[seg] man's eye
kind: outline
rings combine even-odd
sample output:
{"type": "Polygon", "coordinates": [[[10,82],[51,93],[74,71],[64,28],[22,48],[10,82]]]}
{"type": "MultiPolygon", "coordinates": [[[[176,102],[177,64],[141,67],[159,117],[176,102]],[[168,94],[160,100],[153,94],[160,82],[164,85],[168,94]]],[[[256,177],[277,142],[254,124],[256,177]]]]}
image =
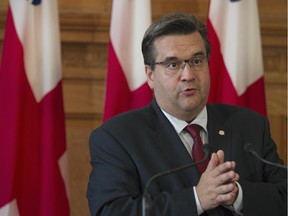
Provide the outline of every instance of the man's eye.
{"type": "Polygon", "coordinates": [[[166,68],[174,70],[172,69],[178,69],[180,66],[181,62],[180,61],[176,61],[170,62],[171,61],[165,63],[166,68]]]}
{"type": "Polygon", "coordinates": [[[198,58],[191,59],[191,63],[196,66],[199,65],[203,64],[202,63],[202,59],[197,57],[198,58]]]}

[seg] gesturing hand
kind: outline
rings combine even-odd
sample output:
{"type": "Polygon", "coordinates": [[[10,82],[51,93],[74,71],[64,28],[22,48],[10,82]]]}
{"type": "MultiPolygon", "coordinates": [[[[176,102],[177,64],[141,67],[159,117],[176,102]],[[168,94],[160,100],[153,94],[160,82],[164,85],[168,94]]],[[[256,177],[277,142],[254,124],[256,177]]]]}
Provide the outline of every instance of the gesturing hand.
{"type": "Polygon", "coordinates": [[[238,193],[238,189],[235,183],[239,178],[239,176],[234,170],[237,164],[233,161],[228,161],[224,162],[224,153],[221,149],[217,153],[213,153],[210,160],[206,170],[202,175],[197,186],[196,187],[196,191],[202,207],[204,211],[218,206],[221,204],[228,205],[226,206],[232,205],[237,197],[238,193]]]}

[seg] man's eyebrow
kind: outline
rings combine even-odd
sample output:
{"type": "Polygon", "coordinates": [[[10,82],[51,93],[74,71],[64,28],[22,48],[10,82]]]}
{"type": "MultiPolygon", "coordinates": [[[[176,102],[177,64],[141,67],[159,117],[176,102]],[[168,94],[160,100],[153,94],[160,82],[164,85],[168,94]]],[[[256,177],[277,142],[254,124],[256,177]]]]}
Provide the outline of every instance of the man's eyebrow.
{"type": "MultiPolygon", "coordinates": [[[[176,61],[181,60],[183,60],[175,56],[168,56],[163,60],[160,62],[173,61],[178,60],[176,61]]],[[[188,58],[188,59],[199,56],[204,55],[206,54],[202,51],[198,51],[200,52],[197,52],[190,56],[190,58],[188,58]]]]}
{"type": "Polygon", "coordinates": [[[195,56],[203,55],[207,55],[202,51],[201,51],[194,53],[191,57],[191,58],[195,56]]]}
{"type": "Polygon", "coordinates": [[[163,60],[164,61],[162,62],[167,61],[180,60],[178,57],[174,56],[168,56],[163,60]]]}

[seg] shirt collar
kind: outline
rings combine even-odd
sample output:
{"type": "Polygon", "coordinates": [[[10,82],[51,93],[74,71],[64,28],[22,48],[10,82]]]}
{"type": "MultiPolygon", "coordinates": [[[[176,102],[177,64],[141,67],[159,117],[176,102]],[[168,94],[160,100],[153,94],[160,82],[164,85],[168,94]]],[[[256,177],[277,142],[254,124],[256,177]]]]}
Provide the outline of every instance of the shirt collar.
{"type": "MultiPolygon", "coordinates": [[[[161,109],[164,114],[173,126],[178,134],[189,124],[187,122],[179,119],[169,114],[163,110],[161,109]]],[[[206,105],[202,110],[190,124],[195,124],[200,125],[207,133],[207,112],[206,105]]]]}

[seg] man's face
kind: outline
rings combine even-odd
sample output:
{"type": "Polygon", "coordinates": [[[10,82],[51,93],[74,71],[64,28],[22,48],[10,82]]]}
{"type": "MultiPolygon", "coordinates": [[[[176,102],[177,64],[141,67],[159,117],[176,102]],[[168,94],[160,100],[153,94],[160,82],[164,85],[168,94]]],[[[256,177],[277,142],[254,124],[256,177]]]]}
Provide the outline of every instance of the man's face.
{"type": "Polygon", "coordinates": [[[156,57],[155,62],[163,62],[155,65],[155,69],[152,71],[150,66],[146,66],[146,71],[147,81],[151,89],[153,89],[155,97],[160,107],[161,108],[168,113],[182,120],[187,121],[194,119],[197,115],[204,107],[207,101],[210,85],[210,79],[208,65],[208,59],[206,58],[206,54],[204,42],[198,31],[187,35],[172,35],[160,37],[153,43],[156,51],[156,57]],[[187,62],[184,67],[183,60],[187,60],[190,59],[189,64],[187,62]]]}

